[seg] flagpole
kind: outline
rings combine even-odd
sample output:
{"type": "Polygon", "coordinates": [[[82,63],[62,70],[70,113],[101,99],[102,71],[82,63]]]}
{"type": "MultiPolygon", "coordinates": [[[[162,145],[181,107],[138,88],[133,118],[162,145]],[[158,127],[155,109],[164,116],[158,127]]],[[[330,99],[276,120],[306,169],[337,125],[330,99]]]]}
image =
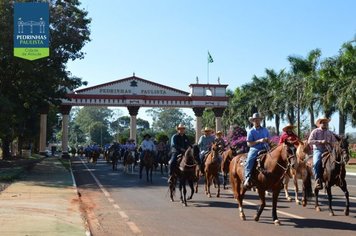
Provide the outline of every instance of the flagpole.
{"type": "Polygon", "coordinates": [[[207,84],[209,84],[209,60],[207,60],[207,84]]]}

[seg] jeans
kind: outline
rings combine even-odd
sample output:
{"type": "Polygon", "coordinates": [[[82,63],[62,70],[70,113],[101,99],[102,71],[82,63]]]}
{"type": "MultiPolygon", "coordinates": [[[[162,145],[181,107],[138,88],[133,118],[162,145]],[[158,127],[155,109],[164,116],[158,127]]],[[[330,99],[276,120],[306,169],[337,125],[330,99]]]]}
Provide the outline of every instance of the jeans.
{"type": "Polygon", "coordinates": [[[170,166],[169,173],[170,177],[174,172],[175,167],[176,168],[177,163],[177,159],[178,153],[175,152],[171,154],[171,158],[169,162],[170,166]]]}
{"type": "Polygon", "coordinates": [[[321,158],[323,151],[318,149],[314,149],[313,152],[313,172],[316,180],[317,179],[322,178],[322,158],[321,158]]]}
{"type": "Polygon", "coordinates": [[[251,147],[247,155],[247,158],[245,164],[245,179],[249,178],[251,174],[252,169],[254,166],[255,162],[257,158],[258,152],[261,150],[251,147]]]}

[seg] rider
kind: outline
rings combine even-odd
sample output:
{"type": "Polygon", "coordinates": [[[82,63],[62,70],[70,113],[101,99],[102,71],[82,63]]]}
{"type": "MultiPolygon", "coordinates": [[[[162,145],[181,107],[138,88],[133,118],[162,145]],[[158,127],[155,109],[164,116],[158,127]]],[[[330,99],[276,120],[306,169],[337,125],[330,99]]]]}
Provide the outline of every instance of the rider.
{"type": "Polygon", "coordinates": [[[144,137],[144,139],[141,144],[140,148],[141,148],[140,160],[141,164],[143,161],[144,153],[147,151],[154,152],[156,148],[154,143],[152,139],[151,140],[151,136],[150,134],[146,134],[142,137],[144,137]]]}
{"type": "Polygon", "coordinates": [[[207,127],[205,127],[203,131],[205,133],[199,138],[198,145],[200,151],[200,155],[199,155],[201,163],[200,164],[200,169],[203,174],[204,170],[204,161],[206,154],[210,151],[212,143],[214,142],[215,136],[211,134],[213,130],[207,127]]]}
{"type": "Polygon", "coordinates": [[[168,183],[172,183],[172,176],[176,167],[177,163],[177,156],[180,154],[184,154],[184,153],[190,145],[188,138],[185,133],[185,128],[184,124],[179,124],[176,129],[177,133],[172,136],[171,141],[171,158],[169,162],[170,164],[169,174],[168,183]]]}
{"type": "Polygon", "coordinates": [[[225,141],[222,137],[223,134],[222,131],[217,131],[216,133],[216,137],[214,141],[214,142],[217,146],[219,151],[220,152],[224,151],[225,147],[225,141]]]}
{"type": "Polygon", "coordinates": [[[313,145],[313,170],[316,182],[316,189],[322,189],[323,187],[321,177],[322,179],[322,155],[326,150],[327,152],[327,144],[331,146],[328,147],[332,147],[331,145],[336,142],[337,142],[335,135],[332,131],[328,130],[328,124],[331,120],[327,118],[321,118],[317,119],[316,124],[317,128],[314,129],[311,133],[309,137],[308,142],[309,144],[313,145]]]}
{"type": "Polygon", "coordinates": [[[296,126],[295,126],[292,124],[287,124],[282,130],[283,132],[280,138],[279,143],[280,144],[287,140],[287,141],[296,145],[300,144],[299,143],[299,137],[295,134],[293,130],[296,126]]]}
{"type": "Polygon", "coordinates": [[[244,188],[248,189],[251,185],[251,176],[252,168],[253,168],[259,152],[266,149],[268,144],[268,140],[269,134],[268,130],[260,125],[263,118],[259,113],[254,113],[252,117],[248,118],[250,122],[253,123],[253,127],[248,131],[247,136],[247,144],[250,148],[248,153],[247,156],[245,164],[245,175],[244,188]]]}

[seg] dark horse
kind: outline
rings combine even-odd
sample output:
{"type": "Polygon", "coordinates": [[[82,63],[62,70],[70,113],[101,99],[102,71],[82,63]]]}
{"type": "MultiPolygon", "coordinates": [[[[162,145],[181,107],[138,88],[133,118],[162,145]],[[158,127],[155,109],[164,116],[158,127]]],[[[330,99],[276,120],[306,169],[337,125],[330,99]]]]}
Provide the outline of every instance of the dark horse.
{"type": "Polygon", "coordinates": [[[174,201],[173,194],[174,196],[175,186],[178,178],[179,182],[180,198],[184,206],[187,206],[187,200],[193,199],[194,191],[194,181],[196,181],[195,169],[198,163],[199,153],[199,149],[197,145],[193,145],[193,147],[189,147],[186,151],[183,156],[179,157],[178,163],[178,167],[176,170],[176,174],[177,178],[174,178],[170,185],[169,185],[171,201],[174,201]],[[186,186],[187,181],[190,187],[191,191],[190,195],[187,199],[186,194],[187,193],[186,186]]]}
{"type": "Polygon", "coordinates": [[[168,163],[170,159],[169,150],[169,148],[166,148],[163,150],[158,151],[157,155],[158,163],[159,164],[160,164],[161,173],[163,176],[163,167],[165,167],[165,172],[168,172],[168,163]]]}
{"type": "MultiPolygon", "coordinates": [[[[279,193],[281,189],[282,183],[284,177],[295,160],[295,146],[286,142],[275,147],[263,155],[261,164],[262,168],[260,171],[254,170],[253,177],[253,184],[257,187],[259,196],[261,203],[254,218],[255,221],[259,221],[260,216],[266,204],[265,201],[265,194],[266,190],[272,190],[273,195],[272,198],[272,217],[275,225],[280,225],[277,215],[277,202],[279,193]]],[[[246,189],[241,187],[244,179],[244,167],[243,163],[247,154],[240,154],[233,159],[230,164],[230,181],[234,195],[238,202],[240,214],[240,219],[245,220],[246,218],[243,209],[243,201],[246,189]]]]}
{"type": "Polygon", "coordinates": [[[121,153],[120,146],[118,144],[114,144],[110,146],[108,150],[108,160],[111,160],[112,166],[112,171],[117,170],[118,161],[120,158],[120,151],[121,153]]]}
{"type": "Polygon", "coordinates": [[[151,182],[152,184],[152,173],[154,166],[154,154],[152,151],[146,150],[145,149],[143,156],[143,160],[140,161],[140,165],[139,178],[142,179],[142,172],[144,166],[146,170],[147,182],[151,182]]]}
{"type": "MultiPolygon", "coordinates": [[[[335,145],[333,149],[326,152],[322,154],[322,158],[323,171],[324,169],[322,180],[325,184],[325,188],[328,196],[329,208],[329,212],[330,216],[335,216],[332,207],[332,198],[331,187],[335,185],[340,187],[344,193],[346,200],[346,207],[344,211],[345,215],[349,215],[349,193],[347,188],[347,184],[345,178],[346,173],[345,166],[349,159],[349,153],[348,146],[349,146],[347,138],[341,137],[339,143],[335,145]]],[[[318,196],[319,190],[315,188],[314,190],[315,196],[315,210],[320,211],[318,200],[318,196]]]]}

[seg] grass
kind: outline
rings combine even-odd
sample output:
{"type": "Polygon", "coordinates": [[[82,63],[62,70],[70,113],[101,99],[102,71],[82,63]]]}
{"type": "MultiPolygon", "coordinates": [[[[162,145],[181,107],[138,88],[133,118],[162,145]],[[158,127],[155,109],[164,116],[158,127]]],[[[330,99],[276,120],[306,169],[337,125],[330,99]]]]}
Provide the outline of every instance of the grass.
{"type": "Polygon", "coordinates": [[[43,158],[43,156],[35,154],[30,157],[26,159],[14,159],[6,161],[3,162],[5,162],[3,168],[1,168],[0,175],[0,181],[5,182],[11,182],[17,179],[19,179],[22,174],[26,171],[30,170],[36,163],[40,162],[43,158]]]}
{"type": "Polygon", "coordinates": [[[25,168],[21,167],[15,167],[13,168],[5,169],[1,171],[0,176],[0,181],[11,182],[19,178],[22,173],[24,172],[25,168]]]}

